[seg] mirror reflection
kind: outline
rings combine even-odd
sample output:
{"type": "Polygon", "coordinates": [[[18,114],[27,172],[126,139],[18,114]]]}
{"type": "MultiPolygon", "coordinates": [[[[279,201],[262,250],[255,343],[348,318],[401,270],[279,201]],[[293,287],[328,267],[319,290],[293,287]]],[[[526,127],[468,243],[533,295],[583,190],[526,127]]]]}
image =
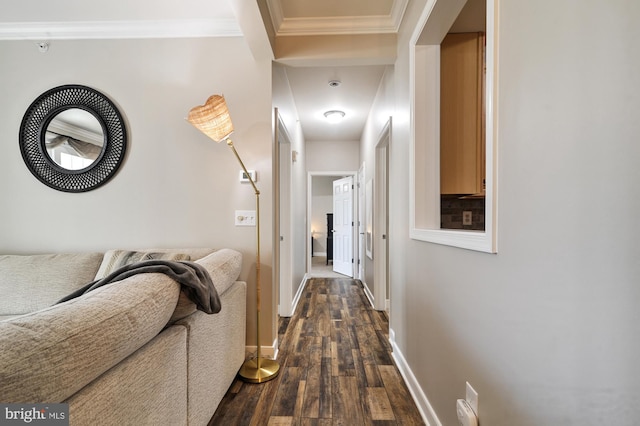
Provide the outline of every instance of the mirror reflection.
{"type": "Polygon", "coordinates": [[[45,146],[48,155],[54,163],[67,170],[80,170],[91,166],[99,157],[103,149],[105,142],[104,132],[98,119],[88,111],[78,108],[69,108],[56,115],[48,125],[45,134],[45,146]]]}

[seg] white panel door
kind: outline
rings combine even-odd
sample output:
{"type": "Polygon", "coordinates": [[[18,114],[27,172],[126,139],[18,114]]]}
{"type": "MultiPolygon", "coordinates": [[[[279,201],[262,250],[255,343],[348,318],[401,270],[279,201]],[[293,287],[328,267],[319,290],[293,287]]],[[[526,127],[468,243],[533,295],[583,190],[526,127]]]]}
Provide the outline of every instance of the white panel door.
{"type": "Polygon", "coordinates": [[[353,276],[353,257],[352,253],[353,223],[353,176],[333,181],[333,203],[334,207],[333,224],[333,270],[341,274],[351,277],[353,276]]]}

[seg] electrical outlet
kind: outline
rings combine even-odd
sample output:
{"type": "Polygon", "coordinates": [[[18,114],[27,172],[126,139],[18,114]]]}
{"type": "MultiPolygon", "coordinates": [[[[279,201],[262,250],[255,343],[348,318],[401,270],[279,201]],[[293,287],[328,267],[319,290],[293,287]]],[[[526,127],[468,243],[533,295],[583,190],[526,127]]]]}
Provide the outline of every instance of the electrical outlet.
{"type": "Polygon", "coordinates": [[[463,225],[472,225],[472,211],[463,211],[463,217],[462,215],[463,225]]]}
{"type": "Polygon", "coordinates": [[[235,213],[235,226],[256,226],[256,211],[236,210],[235,213]]]}
{"type": "Polygon", "coordinates": [[[466,381],[466,394],[465,399],[468,403],[473,411],[474,411],[477,417],[478,414],[478,394],[473,388],[468,381],[467,383],[466,381]]]}

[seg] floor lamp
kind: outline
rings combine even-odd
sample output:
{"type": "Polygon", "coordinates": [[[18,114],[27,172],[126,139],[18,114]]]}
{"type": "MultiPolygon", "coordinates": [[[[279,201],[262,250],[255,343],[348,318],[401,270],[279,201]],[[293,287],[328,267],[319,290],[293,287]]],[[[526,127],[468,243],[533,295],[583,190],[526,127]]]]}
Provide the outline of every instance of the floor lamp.
{"type": "Polygon", "coordinates": [[[279,371],[279,364],[274,360],[261,357],[260,332],[261,298],[260,269],[260,221],[259,198],[260,193],[251,175],[247,170],[232,142],[230,136],[234,129],[224,97],[219,95],[211,95],[204,105],[194,107],[190,110],[187,120],[207,136],[216,142],[225,141],[236,157],[254,190],[256,198],[256,231],[257,235],[256,244],[256,318],[257,323],[256,334],[257,356],[253,359],[246,360],[239,371],[240,377],[245,381],[253,383],[261,383],[275,378],[279,371]]]}

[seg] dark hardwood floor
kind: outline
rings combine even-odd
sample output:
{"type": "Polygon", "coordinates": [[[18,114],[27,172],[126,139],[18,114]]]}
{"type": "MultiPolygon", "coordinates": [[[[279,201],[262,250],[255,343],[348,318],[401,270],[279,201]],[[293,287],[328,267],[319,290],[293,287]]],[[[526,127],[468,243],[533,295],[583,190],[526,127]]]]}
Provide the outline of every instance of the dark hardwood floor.
{"type": "Polygon", "coordinates": [[[281,318],[279,334],[280,345],[278,358],[281,368],[277,378],[261,384],[249,384],[236,379],[220,404],[209,425],[298,425],[302,426],[357,425],[424,425],[423,421],[403,380],[391,357],[391,349],[388,339],[388,321],[385,314],[372,309],[365,296],[360,281],[338,278],[313,278],[308,282],[296,313],[292,318],[281,318]]]}

